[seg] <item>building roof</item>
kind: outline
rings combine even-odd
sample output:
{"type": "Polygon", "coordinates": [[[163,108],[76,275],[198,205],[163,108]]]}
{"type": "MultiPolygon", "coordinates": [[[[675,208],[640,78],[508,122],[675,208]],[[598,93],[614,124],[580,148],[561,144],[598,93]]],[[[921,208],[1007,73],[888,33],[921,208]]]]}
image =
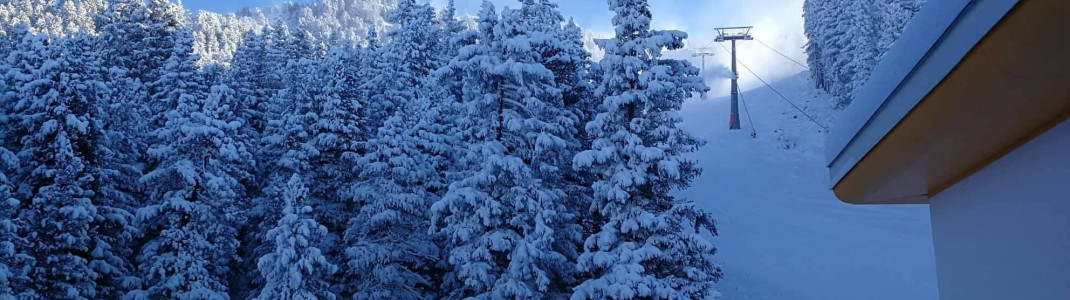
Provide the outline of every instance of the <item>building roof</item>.
{"type": "Polygon", "coordinates": [[[852,104],[837,120],[828,141],[828,157],[832,186],[841,200],[851,203],[926,203],[930,195],[963,176],[1021,139],[1050,121],[1049,113],[1060,114],[1070,98],[1058,98],[1062,91],[1045,79],[1023,81],[1007,70],[1018,68],[1017,72],[1028,72],[1034,69],[1066,69],[1068,61],[1064,38],[1042,39],[1045,34],[1063,35],[1059,29],[1070,25],[1061,14],[1070,8],[1063,0],[942,0],[928,2],[907,27],[900,39],[875,69],[869,81],[858,91],[852,104]],[[1019,63],[1017,55],[1036,60],[1036,56],[1054,57],[1051,65],[1019,63]],[[982,130],[985,120],[1008,122],[1013,129],[982,130]],[[1036,117],[1025,122],[1003,115],[997,108],[1036,117]],[[1030,96],[1019,99],[1004,94],[1011,91],[1030,96]],[[988,85],[971,88],[970,82],[988,82],[988,85]],[[1047,108],[1055,111],[1036,111],[1034,106],[1047,108]],[[1025,45],[1022,49],[1005,50],[1016,45],[1025,45]],[[989,88],[988,94],[978,94],[983,88],[989,88]],[[992,109],[971,111],[975,107],[992,109]]]}

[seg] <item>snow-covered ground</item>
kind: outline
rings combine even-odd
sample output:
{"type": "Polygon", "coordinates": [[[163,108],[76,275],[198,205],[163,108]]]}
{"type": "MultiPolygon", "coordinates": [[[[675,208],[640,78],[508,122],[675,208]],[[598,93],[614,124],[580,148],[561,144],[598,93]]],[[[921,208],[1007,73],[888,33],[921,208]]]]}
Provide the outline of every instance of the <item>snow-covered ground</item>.
{"type": "MultiPolygon", "coordinates": [[[[695,99],[685,105],[683,112],[689,131],[710,142],[694,155],[706,171],[683,195],[710,210],[718,219],[720,236],[712,238],[720,249],[717,257],[727,276],[718,286],[725,299],[764,300],[913,299],[918,300],[937,299],[937,286],[927,206],[851,206],[838,201],[830,190],[823,152],[825,134],[815,125],[765,87],[743,92],[759,134],[755,140],[749,137],[749,123],[743,112],[743,131],[728,131],[729,100],[725,97],[713,97],[707,100],[695,99]]],[[[779,90],[825,124],[829,123],[828,96],[811,88],[807,73],[801,73],[772,84],[779,90]]],[[[726,81],[711,84],[729,86],[726,81]]]]}

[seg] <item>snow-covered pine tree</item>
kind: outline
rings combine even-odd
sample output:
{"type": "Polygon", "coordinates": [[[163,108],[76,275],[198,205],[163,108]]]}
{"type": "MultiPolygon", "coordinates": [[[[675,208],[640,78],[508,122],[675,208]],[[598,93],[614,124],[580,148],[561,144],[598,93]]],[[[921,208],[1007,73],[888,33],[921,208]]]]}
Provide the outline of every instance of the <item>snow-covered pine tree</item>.
{"type": "Polygon", "coordinates": [[[427,231],[430,225],[429,209],[432,203],[440,198],[447,184],[458,142],[451,133],[451,117],[456,115],[453,98],[440,101],[421,98],[403,103],[402,109],[386,121],[375,137],[367,142],[367,153],[356,162],[359,181],[355,199],[361,209],[351,221],[346,236],[350,284],[344,287],[357,299],[423,299],[441,297],[439,290],[442,273],[440,269],[441,251],[427,231]]]}
{"type": "Polygon", "coordinates": [[[307,300],[324,299],[336,299],[329,286],[327,276],[337,271],[337,267],[329,262],[318,247],[321,238],[327,234],[327,229],[310,218],[312,208],[303,204],[308,192],[299,175],[294,175],[287,184],[284,192],[282,216],[276,227],[267,232],[267,238],[274,243],[274,250],[259,259],[258,266],[266,284],[256,299],[270,300],[279,299],[307,300]]]}
{"type": "Polygon", "coordinates": [[[807,53],[807,64],[811,70],[810,75],[812,80],[817,88],[828,91],[830,83],[829,73],[824,62],[825,53],[826,51],[828,35],[824,29],[823,26],[831,16],[831,5],[835,1],[823,1],[805,0],[803,9],[804,15],[804,31],[808,37],[808,41],[805,49],[807,53]]]}
{"type": "MultiPolygon", "coordinates": [[[[143,0],[110,0],[107,10],[95,17],[96,23],[99,27],[100,41],[97,46],[103,57],[110,58],[104,62],[106,67],[118,67],[126,70],[129,77],[137,79],[146,84],[156,81],[159,69],[168,57],[151,57],[147,56],[150,46],[148,42],[152,37],[147,29],[153,26],[149,18],[150,11],[143,0]]],[[[152,49],[153,53],[161,51],[168,55],[171,48],[163,49],[152,49]]]]}
{"type": "Polygon", "coordinates": [[[885,0],[877,3],[878,11],[884,12],[878,18],[876,27],[879,31],[879,35],[877,43],[878,47],[877,51],[881,57],[888,52],[900,36],[908,23],[921,8],[925,1],[923,0],[885,0]]]}
{"type": "MultiPolygon", "coordinates": [[[[590,95],[591,90],[588,73],[590,55],[583,47],[582,31],[572,20],[562,27],[564,20],[556,4],[549,0],[523,0],[520,14],[522,22],[527,29],[527,35],[534,51],[538,56],[537,61],[553,73],[555,86],[561,93],[561,102],[552,102],[553,109],[561,112],[559,124],[565,126],[566,132],[560,136],[565,140],[565,146],[560,154],[564,157],[572,158],[581,147],[588,148],[590,139],[583,132],[583,125],[590,120],[597,107],[590,95]]],[[[585,211],[581,208],[590,206],[590,187],[594,177],[586,170],[574,170],[571,166],[571,159],[562,159],[553,161],[554,172],[544,174],[539,178],[550,185],[562,188],[566,193],[564,210],[559,214],[563,227],[555,229],[556,241],[555,250],[565,254],[573,263],[578,255],[577,250],[582,248],[582,234],[585,230],[577,227],[585,211]]],[[[574,286],[574,282],[569,281],[558,284],[574,286]]]]}
{"type": "Polygon", "coordinates": [[[587,92],[591,89],[588,76],[586,75],[591,55],[583,48],[583,36],[582,29],[571,20],[566,24],[564,18],[558,10],[558,6],[549,0],[522,0],[521,12],[528,34],[533,39],[534,51],[540,55],[539,62],[553,72],[556,87],[562,91],[562,96],[566,105],[570,107],[579,106],[580,102],[590,99],[587,92]]]}
{"type": "Polygon", "coordinates": [[[287,64],[290,60],[294,60],[297,58],[291,57],[293,50],[289,49],[294,45],[293,36],[289,29],[285,24],[280,22],[270,27],[264,27],[263,32],[267,45],[267,52],[265,58],[265,64],[270,67],[276,76],[273,76],[269,85],[277,89],[288,87],[287,82],[285,77],[281,77],[288,68],[287,64]]]}
{"type": "MultiPolygon", "coordinates": [[[[8,30],[8,36],[3,48],[0,48],[0,53],[4,53],[3,60],[0,64],[0,70],[3,78],[0,82],[0,146],[17,151],[21,146],[21,136],[25,135],[17,125],[18,121],[15,115],[15,105],[19,100],[19,89],[28,82],[33,80],[30,70],[40,67],[44,59],[39,55],[39,51],[43,51],[45,47],[42,36],[30,34],[28,27],[23,24],[8,30]]],[[[17,178],[11,178],[12,181],[17,182],[17,178]]]]}
{"type": "MultiPolygon", "coordinates": [[[[281,212],[281,208],[274,199],[282,197],[282,188],[293,174],[307,174],[311,171],[310,158],[318,153],[310,142],[312,131],[311,127],[317,118],[313,102],[309,100],[313,95],[311,88],[326,84],[319,75],[315,61],[290,59],[288,55],[291,37],[283,24],[269,30],[265,29],[268,44],[265,64],[269,69],[263,83],[268,92],[268,97],[260,103],[258,110],[264,117],[264,130],[261,134],[260,146],[257,152],[263,189],[261,196],[265,198],[253,210],[254,215],[261,215],[264,219],[265,227],[261,234],[275,225],[274,221],[281,212]]],[[[310,205],[316,202],[310,200],[310,205]]]]}
{"type": "Polygon", "coordinates": [[[372,99],[383,95],[380,84],[370,82],[383,79],[379,76],[384,70],[377,65],[381,58],[379,34],[373,26],[366,35],[366,46],[341,50],[342,65],[335,73],[335,88],[344,101],[358,102],[363,111],[358,115],[359,119],[358,125],[364,141],[369,139],[375,132],[378,127],[382,125],[392,107],[388,108],[384,105],[392,105],[394,101],[381,101],[385,99],[372,99]]]}
{"type": "MultiPolygon", "coordinates": [[[[278,199],[283,197],[289,174],[309,174],[311,169],[310,160],[318,152],[310,141],[311,126],[317,118],[308,101],[290,101],[291,89],[283,89],[270,98],[264,110],[267,114],[265,131],[260,141],[261,145],[257,155],[262,190],[256,197],[248,212],[248,227],[249,233],[244,236],[242,248],[243,269],[255,272],[257,259],[273,250],[272,241],[266,238],[267,232],[276,225],[283,209],[278,199]]],[[[260,276],[253,276],[248,283],[250,295],[257,295],[264,282],[260,276]]],[[[318,199],[308,199],[308,205],[319,204],[318,199]]]]}
{"type": "MultiPolygon", "coordinates": [[[[0,60],[1,58],[0,65],[7,65],[6,60],[8,56],[15,48],[18,43],[20,43],[29,31],[27,24],[15,24],[13,25],[4,25],[0,26],[0,60]]],[[[6,74],[6,70],[4,73],[0,73],[0,75],[6,74]]]]}
{"type": "Polygon", "coordinates": [[[324,58],[328,49],[327,45],[322,41],[316,39],[316,36],[304,28],[299,27],[293,32],[294,36],[293,43],[294,43],[290,49],[292,50],[291,56],[295,58],[304,58],[316,60],[324,58]]]}
{"type": "Polygon", "coordinates": [[[695,162],[682,156],[697,149],[702,143],[680,128],[681,117],[678,113],[685,98],[707,89],[698,77],[698,70],[687,62],[661,58],[663,51],[683,48],[686,34],[678,31],[654,31],[650,29],[651,13],[647,0],[609,0],[610,7],[616,14],[613,20],[617,36],[603,43],[607,54],[600,64],[605,74],[598,88],[603,101],[599,113],[586,129],[595,139],[591,149],[578,154],[573,161],[576,168],[590,168],[600,176],[594,184],[594,202],[591,208],[597,231],[588,237],[578,263],[579,272],[587,279],[575,289],[572,299],[704,299],[715,294],[714,284],[722,275],[712,259],[716,248],[697,233],[702,228],[714,230],[712,218],[693,204],[670,195],[674,190],[687,187],[700,172],[695,162]]]}
{"type": "Polygon", "coordinates": [[[170,54],[159,70],[155,70],[159,75],[157,80],[147,84],[150,94],[148,101],[148,108],[150,116],[150,128],[162,128],[168,120],[167,114],[175,108],[183,95],[187,95],[193,98],[204,98],[207,91],[203,77],[196,63],[198,57],[192,53],[192,35],[188,30],[181,30],[175,36],[174,45],[170,54]]]}
{"type": "Polygon", "coordinates": [[[413,79],[397,63],[405,58],[388,48],[379,46],[378,34],[373,31],[368,34],[369,38],[367,47],[359,50],[360,64],[354,67],[356,74],[355,79],[362,79],[357,89],[358,96],[363,107],[361,127],[371,137],[387,120],[416,97],[416,86],[411,85],[413,79]]]}
{"type": "Polygon", "coordinates": [[[266,64],[268,45],[263,34],[249,31],[235,52],[227,80],[229,84],[236,92],[237,97],[240,101],[239,106],[234,108],[238,111],[240,117],[248,123],[244,128],[251,140],[259,140],[259,135],[263,132],[266,125],[264,113],[260,109],[261,103],[274,96],[268,84],[272,67],[266,64]]]}
{"type": "MultiPolygon", "coordinates": [[[[311,112],[316,115],[309,127],[311,133],[310,142],[316,150],[310,159],[311,194],[319,203],[311,203],[316,211],[315,215],[335,237],[343,233],[351,216],[359,208],[354,206],[355,175],[352,171],[360,154],[363,133],[359,127],[360,102],[354,101],[343,101],[337,89],[343,86],[329,72],[340,60],[339,55],[333,55],[321,61],[311,61],[303,59],[309,66],[309,71],[312,76],[308,78],[305,99],[311,103],[311,112]]],[[[343,246],[338,245],[336,249],[325,249],[333,254],[342,252],[343,246]]]]}
{"type": "Polygon", "coordinates": [[[20,87],[15,112],[20,127],[22,147],[18,153],[20,161],[24,162],[19,173],[20,193],[30,200],[18,217],[27,224],[21,226],[26,242],[21,252],[31,255],[36,262],[28,276],[38,296],[51,299],[92,299],[108,296],[98,282],[103,276],[92,266],[96,252],[107,258],[114,256],[109,245],[95,245],[92,224],[104,218],[92,200],[95,192],[90,189],[98,184],[89,165],[100,135],[99,115],[95,110],[106,93],[94,71],[91,53],[78,53],[64,49],[65,44],[41,34],[36,38],[27,38],[24,42],[34,44],[22,49],[32,51],[42,58],[42,63],[23,72],[32,78],[20,87]]]}
{"type": "Polygon", "coordinates": [[[434,230],[445,234],[449,248],[448,261],[459,285],[451,288],[449,298],[488,298],[533,299],[561,297],[569,292],[568,286],[562,285],[574,270],[567,256],[556,249],[556,230],[567,229],[563,189],[544,179],[560,173],[555,164],[566,162],[569,158],[565,139],[573,125],[563,107],[560,90],[556,89],[552,72],[539,63],[539,53],[532,50],[539,40],[527,34],[522,12],[504,9],[500,21],[495,14],[493,5],[485,0],[480,17],[481,38],[479,43],[461,49],[461,55],[448,66],[453,72],[461,72],[465,81],[464,103],[468,104],[467,130],[462,136],[469,145],[467,160],[475,163],[466,177],[451,184],[448,193],[432,207],[434,230]]]}
{"type": "MultiPolygon", "coordinates": [[[[249,31],[235,52],[230,71],[225,80],[235,89],[235,114],[244,124],[236,137],[249,148],[251,153],[255,153],[255,168],[246,168],[253,176],[248,196],[252,200],[246,212],[247,221],[240,235],[242,243],[239,252],[241,259],[240,264],[233,270],[237,274],[231,278],[233,289],[237,289],[236,298],[243,299],[256,296],[263,283],[262,277],[257,274],[257,260],[270,251],[270,241],[264,236],[276,224],[275,220],[281,215],[281,207],[276,199],[280,198],[285,179],[272,177],[279,171],[275,168],[279,155],[264,155],[277,148],[267,149],[264,136],[273,132],[268,130],[270,121],[281,118],[285,112],[281,111],[274,105],[282,80],[276,71],[283,68],[272,65],[268,58],[268,53],[271,48],[266,37],[270,32],[265,28],[264,34],[249,31]]],[[[270,147],[288,147],[293,145],[283,145],[271,144],[270,147]]]]}
{"type": "Polygon", "coordinates": [[[175,3],[170,0],[149,0],[146,8],[148,12],[144,30],[145,38],[142,43],[143,48],[134,49],[134,54],[141,65],[137,66],[143,70],[143,82],[153,82],[165,74],[163,68],[166,61],[172,54],[172,50],[179,39],[187,38],[179,35],[189,34],[192,39],[192,31],[187,27],[188,19],[186,10],[181,6],[181,2],[175,3]],[[185,34],[178,31],[191,31],[185,34]]]}
{"type": "Polygon", "coordinates": [[[142,287],[126,295],[131,299],[175,298],[180,299],[229,299],[227,282],[238,245],[236,224],[243,221],[241,201],[246,194],[238,179],[244,177],[244,166],[253,164],[250,154],[235,137],[241,125],[226,103],[233,103],[234,91],[224,85],[213,86],[208,97],[198,97],[200,79],[195,67],[196,56],[191,54],[189,33],[179,35],[187,38],[178,39],[167,69],[181,70],[180,74],[164,76],[159,83],[170,82],[174,86],[157,85],[162,89],[175,90],[174,106],[166,113],[164,126],[153,132],[153,143],[148,152],[156,167],[140,179],[149,189],[148,203],[137,211],[137,220],[145,237],[137,256],[138,272],[143,282],[142,287]]]}
{"type": "Polygon", "coordinates": [[[449,0],[444,8],[439,14],[439,22],[441,27],[442,39],[441,45],[446,48],[443,52],[443,62],[445,63],[457,56],[459,50],[463,45],[462,34],[468,29],[466,24],[458,18],[456,9],[455,0],[449,0]]]}
{"type": "Polygon", "coordinates": [[[839,40],[845,44],[840,55],[835,57],[832,65],[836,74],[841,77],[842,82],[835,86],[839,89],[833,93],[836,108],[843,108],[848,107],[856,90],[866,83],[872,69],[878,63],[878,44],[879,34],[874,12],[876,7],[873,1],[845,1],[841,7],[840,22],[836,23],[837,30],[843,30],[843,35],[839,36],[839,40]]]}
{"type": "Polygon", "coordinates": [[[400,72],[398,79],[406,86],[413,87],[422,86],[422,80],[432,72],[445,64],[443,52],[446,48],[440,45],[442,33],[436,25],[434,9],[428,3],[420,4],[415,0],[398,0],[397,8],[388,14],[387,21],[397,26],[392,30],[388,31],[389,41],[385,46],[387,49],[384,55],[396,56],[389,60],[400,72]]]}
{"type": "Polygon", "coordinates": [[[93,49],[96,38],[84,33],[75,33],[65,41],[62,48],[68,90],[73,92],[72,98],[96,99],[88,110],[93,117],[90,134],[86,141],[92,151],[86,158],[86,167],[94,179],[88,187],[94,192],[90,198],[101,218],[93,220],[91,234],[93,239],[91,267],[102,277],[96,281],[101,286],[98,297],[114,299],[125,293],[132,281],[131,242],[137,231],[132,225],[133,217],[132,211],[139,203],[140,191],[136,180],[142,175],[138,162],[141,143],[135,142],[137,133],[132,126],[128,126],[130,112],[123,111],[134,108],[123,101],[127,98],[117,94],[130,91],[116,89],[116,85],[105,82],[111,77],[101,64],[102,59],[93,49]]]}
{"type": "Polygon", "coordinates": [[[19,229],[15,221],[21,202],[14,198],[12,183],[7,175],[17,170],[19,161],[16,155],[5,148],[0,147],[0,300],[33,299],[37,297],[30,285],[30,281],[27,275],[32,261],[31,257],[19,251],[26,242],[19,233],[19,229]]]}
{"type": "MultiPolygon", "coordinates": [[[[580,126],[593,118],[593,114],[598,104],[592,96],[593,88],[590,72],[590,64],[591,55],[584,47],[584,35],[582,29],[573,20],[569,20],[563,29],[560,38],[563,47],[562,51],[557,53],[546,62],[547,67],[555,73],[555,80],[558,86],[563,92],[563,98],[566,105],[583,121],[580,126]]],[[[583,128],[578,128],[581,133],[583,128]]]]}

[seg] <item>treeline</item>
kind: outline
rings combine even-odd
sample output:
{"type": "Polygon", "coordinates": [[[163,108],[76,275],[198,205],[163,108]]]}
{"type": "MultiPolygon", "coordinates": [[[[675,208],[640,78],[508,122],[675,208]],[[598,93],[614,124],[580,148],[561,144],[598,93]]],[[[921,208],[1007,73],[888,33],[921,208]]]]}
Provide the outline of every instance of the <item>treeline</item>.
{"type": "Polygon", "coordinates": [[[812,78],[817,88],[825,90],[833,96],[834,107],[842,109],[849,105],[856,90],[866,83],[873,69],[898,38],[907,24],[924,4],[925,0],[807,0],[804,5],[805,32],[809,39],[806,49],[812,78]]]}
{"type": "Polygon", "coordinates": [[[713,219],[688,201],[671,196],[701,173],[695,162],[682,157],[704,144],[680,128],[683,100],[707,89],[689,62],[662,58],[661,52],[683,48],[684,32],[652,30],[647,0],[609,0],[617,36],[600,42],[606,53],[601,62],[590,61],[579,27],[565,19],[550,0],[522,0],[519,9],[498,9],[485,1],[474,30],[457,19],[452,3],[437,13],[430,5],[404,0],[386,17],[391,26],[381,37],[373,27],[364,45],[337,43],[279,24],[245,32],[230,62],[200,66],[187,10],[167,1],[107,0],[90,30],[58,34],[35,27],[51,23],[18,22],[4,26],[0,49],[0,225],[0,299],[638,299],[702,299],[716,293],[712,286],[722,275],[712,258],[717,249],[701,235],[715,231],[713,219]]]}
{"type": "MultiPolygon", "coordinates": [[[[229,63],[245,35],[250,31],[257,31],[266,26],[278,27],[283,24],[293,32],[306,32],[317,40],[337,45],[366,43],[366,34],[371,27],[390,27],[384,18],[391,9],[396,6],[397,0],[318,0],[307,3],[294,3],[288,2],[264,8],[245,8],[236,13],[224,14],[207,11],[185,12],[168,0],[144,0],[157,14],[173,13],[182,18],[181,23],[190,29],[194,42],[193,48],[201,65],[229,63]],[[173,12],[164,12],[167,7],[181,10],[173,12]]],[[[35,32],[46,33],[55,37],[64,37],[74,33],[96,34],[100,24],[107,23],[108,7],[112,1],[102,0],[0,0],[0,25],[6,28],[13,28],[20,24],[28,25],[35,32]]]]}

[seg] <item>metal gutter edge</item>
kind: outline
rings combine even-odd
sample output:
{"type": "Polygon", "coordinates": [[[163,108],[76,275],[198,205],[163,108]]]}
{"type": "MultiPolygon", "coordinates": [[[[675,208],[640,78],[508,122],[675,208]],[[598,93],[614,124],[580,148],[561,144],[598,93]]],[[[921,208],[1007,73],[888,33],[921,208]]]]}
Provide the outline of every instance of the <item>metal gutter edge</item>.
{"type": "MultiPolygon", "coordinates": [[[[838,124],[849,130],[857,128],[852,134],[829,138],[829,162],[831,186],[835,187],[858,163],[928,95],[988,33],[993,28],[1016,6],[1019,0],[961,0],[951,5],[953,1],[931,1],[934,7],[923,11],[929,14],[920,17],[930,18],[954,12],[956,17],[947,22],[946,26],[927,48],[904,46],[921,42],[913,40],[905,34],[896,54],[881,62],[870,81],[858,93],[856,99],[882,99],[882,101],[856,101],[853,112],[862,115],[871,110],[864,122],[838,124]],[[909,62],[920,50],[925,50],[910,69],[896,67],[909,62]]],[[[910,25],[908,31],[933,31],[924,19],[910,25]]],[[[934,36],[914,32],[919,36],[913,38],[923,41],[934,36]]]]}

